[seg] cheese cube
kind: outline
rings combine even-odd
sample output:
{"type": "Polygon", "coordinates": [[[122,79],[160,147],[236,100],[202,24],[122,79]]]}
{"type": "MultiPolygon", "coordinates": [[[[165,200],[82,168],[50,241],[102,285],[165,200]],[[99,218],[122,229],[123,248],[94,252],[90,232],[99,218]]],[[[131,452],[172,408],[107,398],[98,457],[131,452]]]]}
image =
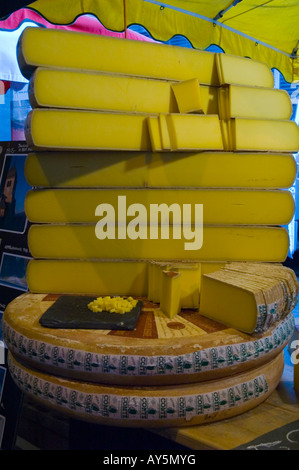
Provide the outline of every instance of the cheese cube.
{"type": "Polygon", "coordinates": [[[172,89],[174,93],[178,107],[180,113],[203,113],[203,107],[201,95],[201,88],[198,79],[192,79],[185,81],[176,83],[172,85],[172,89]]]}

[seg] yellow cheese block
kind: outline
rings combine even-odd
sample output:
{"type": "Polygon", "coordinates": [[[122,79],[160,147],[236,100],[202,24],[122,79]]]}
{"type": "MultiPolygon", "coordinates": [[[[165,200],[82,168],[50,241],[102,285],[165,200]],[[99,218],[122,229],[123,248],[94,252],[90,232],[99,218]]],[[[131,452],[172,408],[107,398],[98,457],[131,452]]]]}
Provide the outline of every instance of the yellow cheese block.
{"type": "Polygon", "coordinates": [[[28,192],[25,199],[25,210],[27,218],[32,222],[45,223],[96,223],[100,218],[96,210],[98,206],[103,208],[102,204],[107,204],[111,206],[111,214],[115,223],[119,220],[131,220],[131,208],[135,207],[140,216],[145,210],[152,222],[156,217],[157,223],[180,223],[186,220],[187,212],[185,205],[189,205],[192,223],[196,222],[195,209],[195,204],[203,204],[203,224],[251,224],[274,225],[286,225],[292,220],[295,208],[293,196],[290,191],[284,190],[190,189],[175,188],[171,189],[122,188],[116,189],[72,189],[68,188],[60,189],[48,189],[35,189],[28,192]],[[175,214],[176,218],[172,220],[171,214],[175,214]],[[133,206],[140,203],[143,207],[133,206]]]}
{"type": "Polygon", "coordinates": [[[220,270],[220,271],[204,275],[202,279],[200,298],[200,311],[201,315],[220,322],[244,332],[249,333],[265,331],[274,322],[280,319],[283,313],[288,314],[285,311],[283,292],[279,280],[255,276],[252,274],[233,271],[227,272],[220,270]]]}
{"type": "Polygon", "coordinates": [[[25,77],[29,77],[34,69],[39,66],[97,71],[166,79],[185,80],[196,77],[203,83],[210,85],[219,85],[215,62],[215,53],[145,41],[138,41],[85,33],[73,32],[55,29],[37,28],[28,27],[22,33],[18,46],[18,59],[21,70],[25,77]]]}
{"type": "Polygon", "coordinates": [[[58,152],[49,152],[29,153],[25,162],[25,176],[30,185],[38,187],[110,187],[136,187],[140,186],[157,187],[180,187],[224,188],[288,188],[292,186],[296,176],[297,167],[296,162],[292,154],[266,153],[230,153],[226,152],[174,153],[108,152],[58,152]]]}
{"type": "Polygon", "coordinates": [[[196,289],[200,289],[201,273],[213,272],[223,267],[226,263],[212,263],[206,262],[198,264],[190,263],[182,263],[178,264],[170,263],[123,261],[118,260],[104,261],[62,260],[40,260],[32,259],[28,264],[26,276],[30,292],[37,293],[81,294],[90,295],[131,295],[148,297],[151,302],[160,303],[161,274],[164,269],[168,270],[173,269],[181,272],[181,300],[183,308],[196,308],[198,304],[198,293],[196,289]]]}
{"type": "Polygon", "coordinates": [[[205,226],[202,231],[187,224],[180,238],[173,238],[171,226],[169,232],[169,238],[162,238],[158,232],[158,238],[150,238],[150,228],[147,233],[142,227],[127,226],[126,234],[123,226],[120,227],[120,232],[123,239],[118,238],[118,232],[114,233],[114,228],[108,227],[106,234],[94,225],[69,224],[65,225],[43,224],[45,225],[32,225],[29,230],[28,237],[29,250],[34,258],[67,259],[98,259],[181,260],[206,261],[227,261],[236,260],[281,262],[285,260],[289,247],[288,231],[282,227],[242,226],[205,226]],[[101,239],[96,237],[104,236],[107,238],[101,239]]]}
{"type": "Polygon", "coordinates": [[[170,318],[174,318],[181,310],[181,304],[180,300],[181,296],[180,288],[181,282],[181,273],[172,271],[167,271],[163,270],[162,273],[161,294],[160,303],[160,310],[170,318]]]}
{"type": "Polygon", "coordinates": [[[170,140],[170,144],[171,150],[179,151],[203,149],[220,150],[224,149],[223,144],[220,123],[218,116],[215,115],[170,114],[166,116],[168,129],[170,140]]]}
{"type": "Polygon", "coordinates": [[[30,80],[29,96],[32,107],[44,107],[65,108],[98,110],[148,113],[179,112],[171,87],[171,82],[165,81],[126,76],[66,70],[59,70],[43,68],[37,68],[30,80]]]}
{"type": "MultiPolygon", "coordinates": [[[[29,96],[32,107],[46,107],[80,109],[149,113],[170,113],[179,111],[176,98],[173,92],[173,87],[176,83],[171,81],[102,73],[92,73],[70,70],[61,70],[38,67],[30,79],[29,96]]],[[[218,114],[218,87],[201,86],[201,105],[204,112],[210,114],[218,114]]]]}
{"type": "MultiPolygon", "coordinates": [[[[286,295],[284,283],[279,279],[261,275],[257,276],[253,273],[232,271],[224,268],[217,272],[214,272],[211,276],[222,282],[234,285],[236,287],[247,290],[254,293],[258,308],[257,307],[258,313],[257,323],[255,327],[255,331],[265,331],[274,323],[290,312],[290,305],[288,297],[286,295]]],[[[226,321],[224,318],[224,324],[226,321]]]]}
{"type": "Polygon", "coordinates": [[[272,88],[274,85],[274,78],[271,69],[267,64],[247,58],[242,58],[227,54],[221,53],[216,55],[216,63],[219,80],[219,85],[230,84],[235,84],[267,87],[272,88]]]}
{"type": "Polygon", "coordinates": [[[180,113],[204,113],[203,100],[201,93],[201,87],[199,82],[196,78],[185,81],[172,84],[172,88],[177,104],[180,113]]]}
{"type": "Polygon", "coordinates": [[[297,125],[294,121],[282,120],[260,120],[240,118],[232,119],[232,130],[233,150],[238,151],[250,150],[253,151],[266,151],[264,150],[283,152],[297,152],[299,149],[299,129],[297,125]]]}
{"type": "Polygon", "coordinates": [[[56,261],[30,260],[27,267],[26,278],[30,292],[48,292],[76,294],[99,295],[118,295],[147,296],[148,288],[148,264],[144,262],[102,261],[94,262],[88,262],[72,260],[67,262],[61,261],[56,261]]]}
{"type": "Polygon", "coordinates": [[[139,150],[150,150],[151,146],[147,123],[147,115],[139,114],[128,114],[106,113],[88,111],[45,109],[42,108],[31,111],[27,117],[25,128],[26,140],[31,148],[40,149],[90,149],[139,150]]]}
{"type": "Polygon", "coordinates": [[[229,119],[234,117],[238,118],[261,119],[268,119],[287,120],[291,118],[292,112],[292,104],[288,93],[284,90],[260,87],[253,86],[249,87],[234,85],[220,87],[219,94],[219,113],[220,119],[229,119]]]}

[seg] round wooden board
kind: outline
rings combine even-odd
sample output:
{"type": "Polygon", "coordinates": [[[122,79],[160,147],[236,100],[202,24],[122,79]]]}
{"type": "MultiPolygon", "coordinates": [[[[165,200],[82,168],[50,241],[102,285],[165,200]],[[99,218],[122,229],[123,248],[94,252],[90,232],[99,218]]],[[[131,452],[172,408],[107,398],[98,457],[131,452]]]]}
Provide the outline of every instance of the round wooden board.
{"type": "Polygon", "coordinates": [[[27,368],[16,361],[10,353],[8,363],[12,378],[20,389],[46,406],[75,418],[104,425],[110,425],[124,427],[140,427],[144,428],[155,427],[189,426],[216,421],[238,415],[253,408],[265,400],[277,386],[281,378],[284,365],[284,357],[282,351],[275,358],[263,365],[245,372],[226,378],[204,382],[184,385],[152,387],[138,387],[118,386],[94,384],[86,382],[68,380],[27,368]]]}
{"type": "Polygon", "coordinates": [[[202,317],[197,311],[184,310],[173,319],[167,318],[159,309],[159,305],[144,300],[143,309],[138,320],[136,329],[131,331],[75,329],[54,329],[41,326],[39,320],[42,314],[57,300],[58,296],[26,293],[13,300],[6,309],[3,316],[3,335],[6,345],[16,358],[31,367],[56,375],[71,379],[84,380],[99,383],[127,385],[155,385],[191,383],[224,377],[254,368],[269,361],[285,347],[292,335],[294,328],[294,319],[291,313],[269,329],[265,334],[249,335],[202,317]]]}

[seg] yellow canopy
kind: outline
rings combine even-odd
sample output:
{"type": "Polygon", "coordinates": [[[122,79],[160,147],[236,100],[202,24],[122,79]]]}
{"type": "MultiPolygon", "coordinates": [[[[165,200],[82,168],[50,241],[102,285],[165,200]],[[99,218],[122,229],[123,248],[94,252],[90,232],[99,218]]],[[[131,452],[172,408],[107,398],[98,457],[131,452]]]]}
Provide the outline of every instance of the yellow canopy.
{"type": "Polygon", "coordinates": [[[106,28],[115,31],[124,31],[133,25],[141,25],[147,30],[152,38],[164,42],[176,35],[186,36],[194,48],[205,49],[213,44],[218,46],[227,53],[248,57],[265,62],[272,68],[276,68],[283,74],[286,81],[291,82],[299,81],[299,62],[298,51],[299,29],[299,0],[291,0],[167,0],[163,2],[154,0],[37,0],[28,6],[40,13],[49,21],[58,24],[70,24],[80,15],[89,13],[95,15],[106,28]]]}

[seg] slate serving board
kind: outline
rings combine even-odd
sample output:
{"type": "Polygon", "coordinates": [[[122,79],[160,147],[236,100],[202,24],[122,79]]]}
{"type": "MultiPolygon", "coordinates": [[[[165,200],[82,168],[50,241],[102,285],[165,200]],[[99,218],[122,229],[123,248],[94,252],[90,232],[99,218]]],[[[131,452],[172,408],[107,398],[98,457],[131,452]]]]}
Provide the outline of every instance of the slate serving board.
{"type": "Polygon", "coordinates": [[[60,296],[41,317],[39,321],[42,326],[50,328],[77,329],[101,329],[132,330],[136,328],[137,321],[142,309],[143,301],[138,301],[137,305],[130,311],[123,314],[115,313],[111,313],[107,311],[99,312],[92,312],[88,307],[88,303],[96,299],[94,297],[80,296],[60,296]]]}

